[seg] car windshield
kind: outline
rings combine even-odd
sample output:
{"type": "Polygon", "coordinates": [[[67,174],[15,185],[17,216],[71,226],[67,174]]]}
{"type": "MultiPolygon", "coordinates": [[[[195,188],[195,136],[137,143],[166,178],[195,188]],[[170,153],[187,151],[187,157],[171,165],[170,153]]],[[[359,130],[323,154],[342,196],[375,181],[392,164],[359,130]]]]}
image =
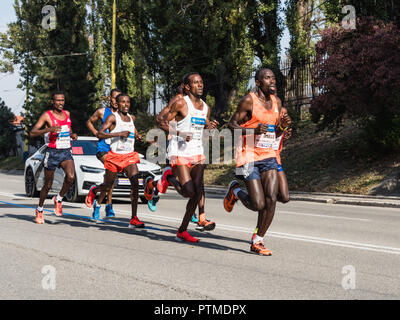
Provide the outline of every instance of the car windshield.
{"type": "Polygon", "coordinates": [[[96,155],[97,140],[73,140],[71,141],[72,151],[73,155],[96,155]]]}

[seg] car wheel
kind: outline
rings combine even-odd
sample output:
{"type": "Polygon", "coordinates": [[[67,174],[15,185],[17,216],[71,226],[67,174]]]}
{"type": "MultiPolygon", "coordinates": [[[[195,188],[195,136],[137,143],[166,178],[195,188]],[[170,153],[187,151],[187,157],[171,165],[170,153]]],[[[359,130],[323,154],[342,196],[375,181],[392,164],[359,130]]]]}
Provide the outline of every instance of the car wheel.
{"type": "Polygon", "coordinates": [[[83,197],[78,195],[78,191],[77,182],[76,179],[73,184],[72,184],[70,188],[65,195],[65,199],[69,202],[81,202],[83,198],[83,197]]]}
{"type": "Polygon", "coordinates": [[[140,196],[141,203],[146,204],[148,203],[148,201],[144,196],[140,196]]]}
{"type": "Polygon", "coordinates": [[[39,196],[39,192],[36,187],[35,176],[34,178],[33,170],[29,167],[26,172],[25,177],[25,188],[26,196],[29,197],[37,197],[39,196]]]}

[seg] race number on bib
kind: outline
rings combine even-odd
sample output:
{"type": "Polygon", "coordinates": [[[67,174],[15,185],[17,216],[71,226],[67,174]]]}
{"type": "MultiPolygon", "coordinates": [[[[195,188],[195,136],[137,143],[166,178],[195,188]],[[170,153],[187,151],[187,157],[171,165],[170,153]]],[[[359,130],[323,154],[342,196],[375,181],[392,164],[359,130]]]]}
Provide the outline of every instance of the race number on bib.
{"type": "Polygon", "coordinates": [[[197,140],[201,140],[204,127],[206,124],[206,119],[202,118],[192,117],[191,120],[191,131],[193,134],[192,139],[197,140]]]}
{"type": "Polygon", "coordinates": [[[133,132],[131,132],[128,137],[129,138],[120,137],[120,139],[118,142],[117,147],[117,151],[124,152],[133,152],[134,148],[135,136],[133,132]]]}
{"type": "Polygon", "coordinates": [[[56,148],[59,149],[64,149],[69,148],[71,147],[70,136],[70,130],[68,126],[69,125],[63,125],[61,126],[61,130],[57,135],[56,144],[56,148]]]}
{"type": "Polygon", "coordinates": [[[266,133],[259,135],[256,136],[256,141],[255,146],[258,148],[271,148],[275,145],[276,141],[275,126],[273,125],[268,125],[268,129],[267,133],[266,133]]]}

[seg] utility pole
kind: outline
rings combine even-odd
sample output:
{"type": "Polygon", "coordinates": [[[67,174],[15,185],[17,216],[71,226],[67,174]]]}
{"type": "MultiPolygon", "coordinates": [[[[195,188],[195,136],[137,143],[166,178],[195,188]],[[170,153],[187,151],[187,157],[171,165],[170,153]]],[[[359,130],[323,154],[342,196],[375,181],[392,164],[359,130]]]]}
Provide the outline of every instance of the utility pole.
{"type": "Polygon", "coordinates": [[[116,32],[116,0],[113,0],[113,18],[112,23],[113,21],[112,32],[112,49],[111,60],[112,58],[111,65],[111,89],[114,89],[116,86],[116,82],[115,63],[115,58],[116,54],[115,52],[116,32]]]}

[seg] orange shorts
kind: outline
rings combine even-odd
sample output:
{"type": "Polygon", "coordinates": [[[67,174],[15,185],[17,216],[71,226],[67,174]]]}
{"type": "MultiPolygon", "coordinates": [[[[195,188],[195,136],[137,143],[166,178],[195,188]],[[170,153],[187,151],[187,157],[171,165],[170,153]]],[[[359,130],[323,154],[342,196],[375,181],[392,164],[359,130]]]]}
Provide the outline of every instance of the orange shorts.
{"type": "Polygon", "coordinates": [[[188,157],[178,156],[171,156],[170,159],[170,166],[173,168],[177,166],[178,165],[185,165],[189,167],[193,166],[197,164],[204,164],[205,160],[205,157],[202,153],[201,155],[197,155],[188,157]]]}
{"type": "Polygon", "coordinates": [[[118,154],[111,151],[109,151],[106,156],[105,159],[104,165],[105,169],[106,169],[112,172],[122,172],[123,170],[124,169],[130,165],[140,163],[140,158],[138,153],[134,152],[126,154],[118,154]]]}

